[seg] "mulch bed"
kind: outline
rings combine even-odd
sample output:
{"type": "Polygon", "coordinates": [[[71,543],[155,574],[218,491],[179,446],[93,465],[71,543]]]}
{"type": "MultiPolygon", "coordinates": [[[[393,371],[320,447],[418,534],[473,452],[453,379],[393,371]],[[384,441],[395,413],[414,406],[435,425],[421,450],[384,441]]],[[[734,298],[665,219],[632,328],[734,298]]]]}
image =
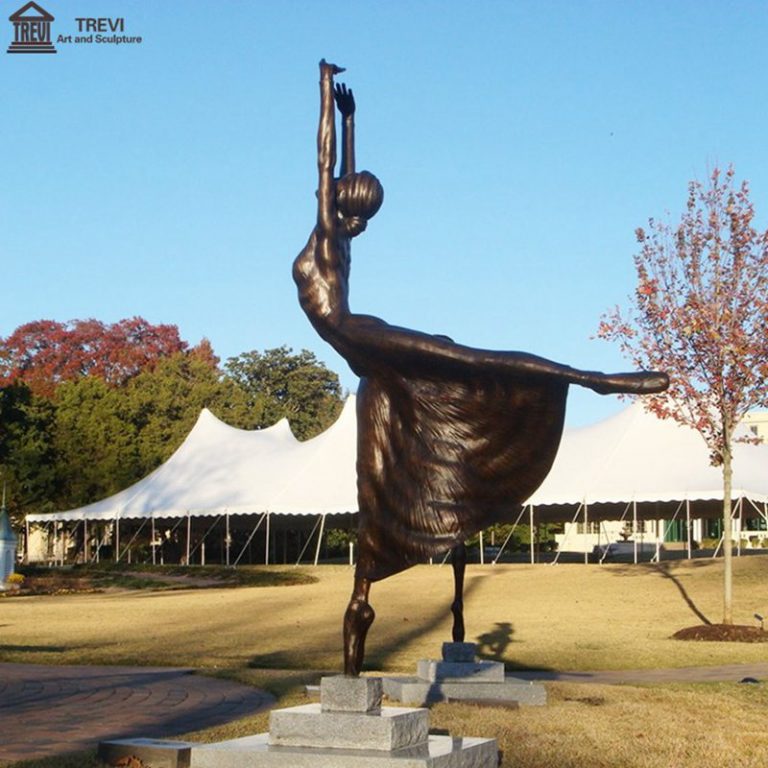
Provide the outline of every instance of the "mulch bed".
{"type": "Polygon", "coordinates": [[[751,643],[768,642],[768,633],[759,627],[747,625],[705,624],[681,629],[672,635],[673,639],[698,641],[743,642],[751,643]]]}

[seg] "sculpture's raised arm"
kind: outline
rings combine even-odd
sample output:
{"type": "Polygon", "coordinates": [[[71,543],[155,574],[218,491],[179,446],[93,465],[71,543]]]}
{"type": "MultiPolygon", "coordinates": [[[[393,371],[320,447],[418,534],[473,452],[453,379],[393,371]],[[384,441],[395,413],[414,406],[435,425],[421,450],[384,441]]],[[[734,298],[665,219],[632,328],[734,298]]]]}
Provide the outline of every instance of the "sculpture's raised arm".
{"type": "Polygon", "coordinates": [[[340,172],[341,177],[355,172],[355,150],[354,127],[355,99],[352,90],[347,88],[345,83],[335,85],[335,97],[336,105],[342,117],[342,154],[340,172]]]}
{"type": "Polygon", "coordinates": [[[336,158],[336,143],[333,76],[345,70],[335,65],[327,63],[323,58],[320,63],[320,79],[321,107],[317,141],[318,151],[318,230],[323,235],[332,237],[336,230],[336,215],[334,173],[336,158]]]}

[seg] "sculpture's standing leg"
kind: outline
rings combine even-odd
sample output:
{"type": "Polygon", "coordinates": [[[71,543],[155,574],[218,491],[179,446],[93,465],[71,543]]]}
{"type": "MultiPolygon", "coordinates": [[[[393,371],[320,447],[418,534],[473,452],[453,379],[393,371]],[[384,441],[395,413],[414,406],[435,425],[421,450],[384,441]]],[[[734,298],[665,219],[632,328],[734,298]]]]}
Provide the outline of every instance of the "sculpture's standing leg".
{"type": "Polygon", "coordinates": [[[365,649],[365,642],[368,631],[375,617],[375,613],[368,602],[368,597],[371,583],[369,579],[359,576],[356,571],[352,595],[344,617],[343,631],[344,645],[344,675],[358,677],[363,665],[365,649]]]}
{"type": "Polygon", "coordinates": [[[451,555],[454,578],[455,591],[454,600],[452,604],[451,609],[454,618],[452,632],[452,638],[454,642],[463,642],[465,637],[465,631],[463,613],[463,590],[464,576],[466,564],[466,547],[463,542],[453,548],[451,555]]]}

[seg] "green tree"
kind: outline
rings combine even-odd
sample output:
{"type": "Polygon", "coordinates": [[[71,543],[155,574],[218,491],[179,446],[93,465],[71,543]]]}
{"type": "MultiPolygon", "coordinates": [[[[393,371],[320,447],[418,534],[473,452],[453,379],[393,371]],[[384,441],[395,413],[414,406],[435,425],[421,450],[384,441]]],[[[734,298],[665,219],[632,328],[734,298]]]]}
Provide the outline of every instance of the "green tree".
{"type": "Polygon", "coordinates": [[[136,427],[126,410],[124,391],[109,386],[103,379],[93,376],[86,376],[79,379],[62,383],[57,389],[56,399],[54,443],[57,462],[58,490],[55,501],[58,509],[65,509],[89,503],[112,494],[131,484],[140,474],[136,427]]]}
{"type": "Polygon", "coordinates": [[[225,368],[228,376],[241,387],[246,394],[259,426],[264,427],[270,426],[285,417],[289,420],[292,430],[298,439],[304,440],[318,434],[329,427],[338,416],[343,403],[341,387],[337,375],[328,369],[308,349],[295,354],[290,347],[283,346],[260,353],[256,350],[228,359],[225,368]]]}
{"type": "Polygon", "coordinates": [[[56,494],[55,453],[52,440],[55,416],[54,406],[49,400],[35,396],[25,384],[15,384],[0,389],[0,481],[6,486],[8,512],[17,524],[25,513],[51,511],[50,501],[56,494]]]}
{"type": "Polygon", "coordinates": [[[250,429],[260,426],[258,413],[254,413],[246,393],[232,380],[223,376],[211,356],[193,351],[186,353],[180,353],[160,361],[153,370],[141,373],[129,383],[124,392],[126,416],[135,426],[138,452],[142,476],[152,470],[165,460],[178,448],[194,425],[202,409],[206,407],[225,423],[241,428],[250,429]]]}

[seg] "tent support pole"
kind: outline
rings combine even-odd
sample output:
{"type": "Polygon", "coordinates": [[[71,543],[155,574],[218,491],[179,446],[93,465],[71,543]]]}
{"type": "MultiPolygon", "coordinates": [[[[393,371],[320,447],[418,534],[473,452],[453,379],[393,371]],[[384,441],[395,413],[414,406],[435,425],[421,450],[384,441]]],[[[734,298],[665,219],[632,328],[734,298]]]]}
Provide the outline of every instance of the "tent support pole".
{"type": "Polygon", "coordinates": [[[632,503],[633,509],[633,560],[634,564],[638,564],[638,543],[637,538],[638,528],[637,507],[637,503],[634,499],[632,503]]]}
{"type": "Polygon", "coordinates": [[[265,541],[265,565],[269,565],[270,558],[269,557],[270,535],[270,515],[268,512],[266,518],[265,541]]]}
{"type": "Polygon", "coordinates": [[[529,527],[530,537],[529,535],[530,543],[530,562],[532,565],[535,564],[535,551],[534,536],[535,538],[534,529],[534,509],[533,504],[529,504],[529,527]]]}
{"type": "Polygon", "coordinates": [[[602,554],[599,559],[599,563],[601,566],[604,562],[610,551],[610,538],[607,530],[605,525],[605,521],[601,521],[599,524],[599,533],[602,532],[605,536],[606,546],[602,554]]]}
{"type": "Polygon", "coordinates": [[[119,513],[116,515],[115,526],[115,546],[114,559],[116,563],[119,562],[120,552],[120,537],[119,524],[120,520],[119,513]]]}
{"type": "Polygon", "coordinates": [[[262,513],[260,518],[244,545],[234,563],[232,567],[236,567],[246,550],[250,546],[251,541],[261,525],[264,521],[266,517],[266,513],[262,513]]]}
{"type": "Polygon", "coordinates": [[[129,541],[123,552],[128,554],[128,563],[131,564],[131,545],[136,541],[140,534],[146,524],[147,520],[144,519],[139,527],[129,541]]]}
{"type": "Polygon", "coordinates": [[[155,522],[154,513],[151,516],[151,548],[152,562],[153,566],[156,565],[156,537],[155,522]]]}
{"type": "Polygon", "coordinates": [[[186,551],[186,566],[190,567],[191,549],[191,515],[188,511],[187,518],[187,528],[186,551]]]}
{"type": "Polygon", "coordinates": [[[320,516],[315,524],[301,549],[297,560],[294,566],[300,566],[301,560],[305,553],[317,528],[320,524],[322,516],[320,516]]]}
{"type": "Polygon", "coordinates": [[[499,551],[496,555],[492,563],[494,565],[496,564],[510,539],[514,532],[521,518],[525,511],[525,506],[522,506],[520,512],[511,529],[504,541],[499,551]]]}
{"type": "Polygon", "coordinates": [[[687,559],[692,560],[692,542],[691,529],[690,506],[690,501],[686,498],[686,520],[687,542],[687,559]]]}
{"type": "Polygon", "coordinates": [[[324,532],[325,515],[321,515],[320,526],[317,542],[315,555],[314,562],[314,566],[318,565],[322,540],[324,532]]]}
{"type": "Polygon", "coordinates": [[[83,563],[86,564],[89,562],[89,547],[88,526],[88,522],[86,518],[83,521],[84,528],[83,539],[83,563]]]}
{"type": "Polygon", "coordinates": [[[230,534],[230,517],[227,511],[225,519],[225,561],[227,566],[229,567],[230,563],[231,535],[230,534]]]}
{"type": "Polygon", "coordinates": [[[655,561],[660,563],[661,547],[671,534],[672,527],[676,520],[684,503],[683,501],[679,502],[672,518],[667,525],[663,525],[664,521],[661,521],[661,544],[658,540],[658,529],[657,532],[657,544],[655,561]]]}
{"type": "Polygon", "coordinates": [[[582,503],[579,503],[572,519],[570,526],[566,531],[561,542],[554,559],[551,563],[552,566],[557,564],[564,545],[573,528],[576,523],[580,510],[581,512],[582,503]]]}
{"type": "Polygon", "coordinates": [[[199,548],[201,552],[201,565],[205,565],[205,542],[207,537],[219,522],[221,519],[222,515],[219,515],[214,521],[212,525],[208,528],[197,545],[190,551],[190,558],[199,548]]]}

